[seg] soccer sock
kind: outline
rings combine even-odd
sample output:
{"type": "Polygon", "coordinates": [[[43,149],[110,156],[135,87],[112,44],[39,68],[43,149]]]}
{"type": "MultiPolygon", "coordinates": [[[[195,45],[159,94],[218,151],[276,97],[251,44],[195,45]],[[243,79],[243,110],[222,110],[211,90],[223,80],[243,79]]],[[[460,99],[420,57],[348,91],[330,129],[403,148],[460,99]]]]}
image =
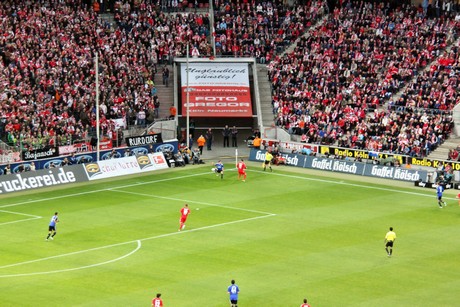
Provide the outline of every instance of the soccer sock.
{"type": "Polygon", "coordinates": [[[221,179],[223,179],[223,174],[221,174],[221,179]]]}
{"type": "Polygon", "coordinates": [[[54,237],[56,234],[57,233],[53,233],[51,237],[54,237]]]}
{"type": "Polygon", "coordinates": [[[51,234],[49,233],[47,237],[48,240],[51,234]]]}

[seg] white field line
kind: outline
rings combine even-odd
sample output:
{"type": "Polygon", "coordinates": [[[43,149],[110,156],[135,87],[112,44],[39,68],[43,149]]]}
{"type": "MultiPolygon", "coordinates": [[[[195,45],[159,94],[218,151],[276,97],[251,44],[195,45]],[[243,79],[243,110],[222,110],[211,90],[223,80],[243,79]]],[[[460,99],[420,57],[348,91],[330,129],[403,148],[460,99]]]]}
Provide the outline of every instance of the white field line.
{"type": "MultiPolygon", "coordinates": [[[[0,270],[6,268],[18,266],[58,258],[80,254],[97,250],[105,249],[107,248],[124,245],[136,242],[140,245],[140,241],[144,241],[158,239],[193,232],[229,225],[265,218],[275,216],[273,214],[266,215],[243,219],[196,228],[179,232],[173,232],[155,236],[113,244],[79,251],[58,255],[27,261],[6,265],[0,267],[0,270]]],[[[10,277],[27,276],[35,275],[40,274],[46,274],[62,272],[87,268],[109,263],[119,260],[135,252],[138,248],[137,249],[124,257],[97,264],[90,265],[82,267],[56,271],[29,273],[18,274],[0,275],[0,278],[10,277]]]]}
{"type": "Polygon", "coordinates": [[[215,204],[190,200],[181,199],[177,198],[161,196],[150,194],[141,193],[128,191],[120,190],[117,188],[113,189],[112,190],[112,191],[122,193],[137,195],[141,196],[157,198],[169,200],[178,201],[185,203],[194,203],[207,206],[224,208],[229,209],[244,211],[253,213],[269,215],[277,215],[272,213],[255,210],[241,208],[215,204]]]}
{"type": "Polygon", "coordinates": [[[25,219],[12,221],[8,222],[0,223],[0,227],[1,226],[9,224],[24,222],[33,220],[42,218],[40,217],[32,217],[34,218],[29,218],[25,219]]]}
{"type": "MultiPolygon", "coordinates": [[[[54,197],[46,198],[39,199],[5,205],[1,205],[0,208],[3,208],[16,206],[45,201],[60,199],[67,197],[79,196],[82,195],[95,193],[108,191],[110,190],[126,188],[136,186],[150,184],[154,183],[186,178],[209,174],[209,172],[204,173],[194,174],[169,178],[136,183],[127,185],[122,185],[114,188],[102,189],[78,193],[62,195],[54,197]]],[[[360,184],[356,184],[347,182],[330,180],[314,178],[304,177],[295,175],[291,175],[275,173],[269,173],[272,175],[282,176],[284,177],[293,178],[311,181],[323,182],[332,184],[336,184],[352,186],[370,189],[380,190],[413,195],[427,197],[435,197],[435,194],[431,195],[423,193],[412,192],[408,191],[403,191],[394,189],[377,187],[373,186],[368,186],[360,184]]],[[[251,172],[266,173],[261,171],[255,170],[249,170],[251,172]]],[[[456,198],[450,197],[443,197],[449,199],[454,199],[456,198]]]]}
{"type": "Polygon", "coordinates": [[[40,216],[34,215],[22,213],[10,211],[2,210],[0,210],[0,212],[2,212],[12,214],[25,216],[29,217],[38,218],[43,218],[40,216]]]}
{"type": "Polygon", "coordinates": [[[0,212],[2,212],[10,214],[25,216],[29,217],[30,218],[18,220],[7,222],[0,223],[0,226],[10,224],[22,222],[38,219],[42,218],[43,217],[39,216],[28,214],[16,212],[8,211],[4,210],[0,210],[0,212]]]}
{"type": "Polygon", "coordinates": [[[133,251],[129,252],[129,253],[117,258],[103,262],[98,263],[85,266],[78,267],[66,269],[50,271],[39,272],[27,273],[16,274],[4,275],[0,275],[0,278],[14,277],[25,276],[41,275],[48,274],[59,273],[73,271],[90,268],[99,266],[119,261],[130,256],[136,252],[141,248],[141,241],[137,239],[137,246],[133,251]]]}
{"type": "MultiPolygon", "coordinates": [[[[100,192],[109,191],[109,190],[114,191],[128,193],[135,193],[133,192],[119,191],[115,190],[130,187],[179,179],[186,178],[208,174],[208,172],[205,173],[202,173],[175,177],[131,184],[108,189],[102,189],[86,192],[63,195],[50,198],[46,198],[24,202],[0,206],[0,208],[10,207],[32,203],[64,198],[100,192]]],[[[300,176],[275,173],[269,173],[273,175],[305,180],[352,186],[370,189],[380,190],[426,197],[434,197],[428,194],[404,191],[394,189],[363,185],[340,181],[336,181],[323,179],[304,177],[300,176]]],[[[0,269],[30,263],[77,254],[110,247],[131,243],[137,241],[135,240],[95,248],[76,252],[49,257],[3,266],[0,269]]],[[[266,213],[262,213],[267,215],[218,224],[185,231],[190,232],[222,226],[258,219],[274,216],[276,214],[266,213]]],[[[176,232],[140,239],[139,241],[155,239],[179,234],[180,232],[176,232]]],[[[18,275],[0,275],[0,278],[7,277],[20,276],[18,275]]],[[[264,172],[255,170],[251,170],[251,172],[266,173],[264,172]]],[[[237,209],[239,208],[228,207],[233,209],[237,209]]],[[[445,197],[448,199],[455,199],[453,198],[445,197]]],[[[165,198],[169,200],[174,198],[165,198]]],[[[27,275],[35,274],[33,272],[27,275]]],[[[206,204],[211,206],[213,204],[206,204]]],[[[26,276],[23,273],[22,276],[26,276]]]]}
{"type": "MultiPolygon", "coordinates": [[[[4,208],[34,203],[53,200],[89,194],[109,191],[114,188],[102,189],[90,191],[70,194],[62,195],[54,197],[44,198],[33,200],[5,205],[1,205],[0,208],[4,208]]],[[[170,178],[160,179],[142,182],[135,183],[127,185],[121,185],[115,188],[123,188],[136,186],[149,184],[174,180],[192,177],[199,176],[206,174],[210,174],[207,172],[205,173],[194,174],[170,178]]]]}
{"type": "MultiPolygon", "coordinates": [[[[363,188],[370,189],[385,191],[399,193],[413,195],[426,197],[435,198],[436,196],[435,190],[433,190],[433,194],[429,194],[405,191],[395,189],[364,185],[362,184],[357,184],[346,182],[323,179],[304,177],[295,175],[291,175],[276,173],[271,172],[269,173],[262,171],[255,170],[251,170],[251,172],[263,173],[267,173],[267,174],[285,177],[306,180],[310,181],[323,182],[333,184],[351,186],[363,188]]],[[[444,197],[442,198],[451,199],[457,199],[452,197],[444,197]]]]}

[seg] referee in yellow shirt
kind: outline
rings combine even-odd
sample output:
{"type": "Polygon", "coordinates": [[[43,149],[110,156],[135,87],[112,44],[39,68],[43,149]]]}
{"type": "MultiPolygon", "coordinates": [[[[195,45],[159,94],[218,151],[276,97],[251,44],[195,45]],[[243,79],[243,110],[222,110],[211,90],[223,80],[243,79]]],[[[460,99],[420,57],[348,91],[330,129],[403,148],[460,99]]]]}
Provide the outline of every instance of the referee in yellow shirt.
{"type": "Polygon", "coordinates": [[[265,171],[267,167],[268,166],[270,170],[271,171],[272,171],[271,162],[273,159],[273,155],[269,152],[267,151],[265,155],[265,159],[263,165],[263,170],[265,171]]]}
{"type": "Polygon", "coordinates": [[[396,235],[394,231],[393,232],[393,227],[390,227],[388,232],[386,233],[384,242],[385,244],[385,249],[388,255],[388,257],[391,257],[392,254],[394,241],[396,240],[396,235]]]}

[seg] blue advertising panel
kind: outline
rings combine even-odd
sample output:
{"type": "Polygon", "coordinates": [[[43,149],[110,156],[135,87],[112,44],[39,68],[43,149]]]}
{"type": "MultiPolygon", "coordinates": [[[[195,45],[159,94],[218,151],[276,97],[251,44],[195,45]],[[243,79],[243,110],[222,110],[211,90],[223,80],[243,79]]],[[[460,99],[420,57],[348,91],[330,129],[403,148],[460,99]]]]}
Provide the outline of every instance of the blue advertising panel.
{"type": "MultiPolygon", "coordinates": [[[[285,164],[290,166],[303,167],[304,167],[305,161],[306,156],[302,155],[290,154],[282,153],[281,156],[285,160],[285,164]]],[[[265,160],[265,156],[266,150],[260,150],[252,148],[249,157],[250,162],[251,161],[261,161],[261,162],[265,160]]]]}
{"type": "Polygon", "coordinates": [[[376,165],[366,165],[366,168],[364,172],[364,176],[369,176],[382,178],[389,179],[400,180],[413,182],[418,181],[426,181],[428,176],[428,172],[423,170],[415,170],[403,168],[386,166],[376,165]]]}
{"type": "MultiPolygon", "coordinates": [[[[34,162],[36,170],[43,169],[49,169],[63,166],[63,162],[65,158],[69,158],[69,156],[60,156],[47,159],[32,161],[26,161],[10,164],[11,168],[11,173],[15,174],[30,170],[31,168],[31,163],[34,162]]],[[[149,153],[149,146],[152,145],[153,152],[162,152],[165,154],[169,152],[176,153],[178,152],[178,140],[163,143],[144,145],[146,146],[130,147],[129,149],[132,155],[146,154],[149,153]]],[[[101,151],[99,160],[111,159],[112,155],[117,158],[124,157],[127,148],[122,148],[118,149],[101,151]]],[[[97,153],[94,151],[75,155],[77,164],[89,163],[97,161],[97,153]]],[[[6,165],[2,165],[0,168],[0,175],[4,173],[6,165]]]]}
{"type": "Polygon", "coordinates": [[[337,172],[344,173],[359,175],[362,175],[365,167],[365,164],[357,162],[353,162],[345,160],[341,160],[324,158],[314,157],[310,156],[306,158],[306,162],[305,167],[307,168],[337,172]]]}

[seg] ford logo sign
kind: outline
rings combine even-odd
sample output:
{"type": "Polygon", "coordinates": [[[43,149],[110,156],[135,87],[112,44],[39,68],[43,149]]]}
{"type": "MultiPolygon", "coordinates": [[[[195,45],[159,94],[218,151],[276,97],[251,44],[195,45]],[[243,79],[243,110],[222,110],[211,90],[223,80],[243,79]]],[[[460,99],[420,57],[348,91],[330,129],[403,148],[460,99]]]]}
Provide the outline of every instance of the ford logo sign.
{"type": "Polygon", "coordinates": [[[21,165],[19,165],[15,166],[15,167],[11,169],[11,173],[14,174],[19,173],[21,172],[20,167],[21,169],[21,165]]]}
{"type": "Polygon", "coordinates": [[[79,164],[88,163],[93,161],[93,157],[90,155],[82,155],[77,157],[77,163],[79,164]]]}
{"type": "Polygon", "coordinates": [[[25,163],[23,164],[24,168],[24,171],[31,171],[31,164],[29,163],[25,163]]]}
{"type": "Polygon", "coordinates": [[[141,147],[136,148],[132,149],[132,153],[133,151],[135,155],[144,155],[148,154],[148,152],[147,148],[141,147]]]}
{"type": "Polygon", "coordinates": [[[49,161],[44,164],[44,168],[47,169],[55,167],[60,167],[62,162],[62,160],[54,159],[56,160],[53,160],[49,161]]]}
{"type": "Polygon", "coordinates": [[[175,148],[174,147],[173,145],[169,144],[162,144],[164,145],[159,145],[156,149],[155,151],[158,152],[173,152],[175,148]]]}
{"type": "Polygon", "coordinates": [[[102,154],[101,160],[108,160],[114,158],[120,158],[121,156],[122,155],[118,152],[117,151],[113,152],[113,154],[112,156],[112,152],[108,152],[103,155],[102,154]]]}

